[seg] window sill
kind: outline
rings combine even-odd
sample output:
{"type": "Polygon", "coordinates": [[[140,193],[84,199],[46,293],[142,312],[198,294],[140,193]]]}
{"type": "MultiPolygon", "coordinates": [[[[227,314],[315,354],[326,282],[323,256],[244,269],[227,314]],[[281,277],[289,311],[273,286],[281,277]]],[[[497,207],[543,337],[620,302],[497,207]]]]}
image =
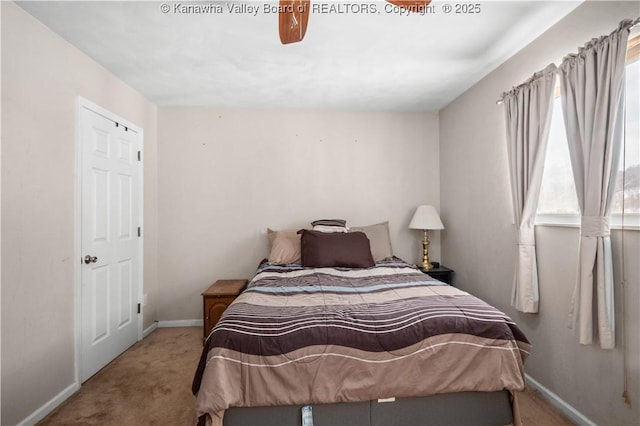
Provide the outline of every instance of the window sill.
{"type": "MultiPolygon", "coordinates": [[[[571,214],[536,214],[535,226],[559,227],[576,228],[580,228],[580,216],[571,214]]],[[[622,214],[612,214],[610,220],[610,228],[614,230],[621,230],[619,229],[639,231],[640,229],[640,214],[626,214],[624,217],[624,228],[623,225],[622,214]]]]}

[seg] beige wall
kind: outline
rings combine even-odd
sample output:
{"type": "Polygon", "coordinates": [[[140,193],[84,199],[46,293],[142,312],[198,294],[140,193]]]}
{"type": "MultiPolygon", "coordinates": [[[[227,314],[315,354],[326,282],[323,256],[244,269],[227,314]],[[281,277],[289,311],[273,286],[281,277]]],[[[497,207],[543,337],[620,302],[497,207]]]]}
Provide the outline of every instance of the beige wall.
{"type": "MultiPolygon", "coordinates": [[[[0,119],[0,193],[2,186],[2,120],[0,119]]],[[[2,291],[1,292],[2,284],[2,249],[0,243],[0,308],[2,299],[1,297],[2,291]]],[[[0,195],[0,242],[2,239],[2,198],[0,195]]],[[[0,313],[0,357],[2,352],[2,319],[0,313]]],[[[0,423],[2,418],[2,386],[0,380],[0,423]]],[[[2,32],[0,28],[0,59],[2,52],[2,32]]],[[[2,82],[0,77],[0,100],[2,97],[2,82]]],[[[2,21],[2,7],[0,7],[0,24],[2,21]]],[[[0,377],[2,377],[2,364],[0,360],[0,377]]],[[[2,102],[0,102],[0,117],[2,116],[2,102]]]]}
{"type": "MultiPolygon", "coordinates": [[[[268,255],[266,229],[297,229],[309,226],[310,221],[321,218],[344,218],[352,227],[389,220],[394,253],[410,261],[416,261],[420,250],[420,232],[406,229],[416,206],[423,203],[439,205],[438,119],[435,113],[362,113],[305,111],[240,111],[187,108],[160,108],[159,113],[159,272],[161,291],[158,314],[161,320],[202,318],[200,293],[213,281],[220,278],[251,277],[260,260],[268,255]]],[[[439,259],[439,242],[436,234],[433,243],[433,260],[439,259]]]]}
{"type": "MultiPolygon", "coordinates": [[[[638,2],[585,2],[572,13],[440,112],[441,209],[443,221],[449,225],[442,235],[443,261],[456,270],[456,284],[508,312],[521,326],[535,347],[525,367],[532,377],[596,423],[616,425],[640,423],[640,384],[639,353],[639,265],[640,231],[627,232],[627,268],[630,288],[628,300],[630,375],[632,407],[622,405],[622,350],[605,351],[593,346],[581,346],[566,326],[571,294],[574,284],[579,231],[573,228],[537,227],[540,282],[540,314],[518,314],[510,306],[516,235],[512,214],[502,107],[495,103],[501,93],[522,82],[551,62],[559,63],[564,55],[573,52],[593,37],[611,32],[622,19],[636,17],[639,13],[638,2]]],[[[620,241],[620,232],[614,232],[612,240],[617,252],[620,241]]],[[[618,292],[616,307],[620,320],[620,300],[618,292]]],[[[621,341],[619,327],[617,341],[621,341]]]]}
{"type": "MultiPolygon", "coordinates": [[[[157,258],[157,210],[157,108],[135,91],[52,32],[13,3],[2,2],[2,26],[2,231],[2,424],[14,424],[24,419],[74,382],[75,348],[75,283],[74,222],[76,97],[80,95],[140,126],[145,130],[145,290],[156,302],[157,258]]],[[[144,322],[148,325],[155,319],[151,304],[144,322]]]]}

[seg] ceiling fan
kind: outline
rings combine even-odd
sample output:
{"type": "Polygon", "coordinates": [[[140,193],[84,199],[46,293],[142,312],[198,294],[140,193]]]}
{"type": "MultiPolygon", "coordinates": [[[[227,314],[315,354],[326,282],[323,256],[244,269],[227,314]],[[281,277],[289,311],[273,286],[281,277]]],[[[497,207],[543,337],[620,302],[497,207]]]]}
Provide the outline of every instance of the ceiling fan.
{"type": "MultiPolygon", "coordinates": [[[[309,17],[310,7],[310,0],[279,0],[279,34],[282,44],[287,44],[299,42],[303,39],[306,32],[309,17]]],[[[422,13],[432,0],[385,0],[388,2],[411,12],[422,13]]]]}

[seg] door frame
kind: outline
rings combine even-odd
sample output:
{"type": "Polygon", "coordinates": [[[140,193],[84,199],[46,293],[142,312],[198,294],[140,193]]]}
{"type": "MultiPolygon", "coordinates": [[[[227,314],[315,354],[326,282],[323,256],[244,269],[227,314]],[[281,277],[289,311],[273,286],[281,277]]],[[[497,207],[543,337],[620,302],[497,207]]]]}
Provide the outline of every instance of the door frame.
{"type": "MultiPolygon", "coordinates": [[[[78,95],[76,102],[75,143],[75,182],[74,197],[75,207],[74,228],[75,236],[74,241],[75,287],[75,362],[74,368],[75,382],[78,389],[81,385],[82,335],[82,235],[82,168],[83,164],[82,147],[81,110],[87,109],[108,119],[125,126],[139,134],[138,149],[142,155],[144,151],[144,130],[135,124],[78,95]]],[[[144,306],[144,221],[144,161],[138,161],[138,223],[142,230],[138,246],[138,254],[139,258],[137,275],[138,281],[136,298],[141,307],[140,312],[137,316],[137,342],[143,339],[144,306]]]]}

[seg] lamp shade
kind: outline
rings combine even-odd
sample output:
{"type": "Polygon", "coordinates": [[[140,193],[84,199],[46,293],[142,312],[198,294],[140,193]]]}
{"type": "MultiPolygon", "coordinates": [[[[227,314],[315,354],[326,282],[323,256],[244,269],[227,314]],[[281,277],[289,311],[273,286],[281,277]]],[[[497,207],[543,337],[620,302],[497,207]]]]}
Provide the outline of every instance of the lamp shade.
{"type": "Polygon", "coordinates": [[[444,229],[444,227],[435,208],[430,205],[422,205],[417,208],[409,225],[409,229],[434,230],[439,230],[444,229]]]}

